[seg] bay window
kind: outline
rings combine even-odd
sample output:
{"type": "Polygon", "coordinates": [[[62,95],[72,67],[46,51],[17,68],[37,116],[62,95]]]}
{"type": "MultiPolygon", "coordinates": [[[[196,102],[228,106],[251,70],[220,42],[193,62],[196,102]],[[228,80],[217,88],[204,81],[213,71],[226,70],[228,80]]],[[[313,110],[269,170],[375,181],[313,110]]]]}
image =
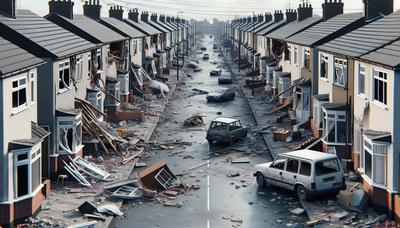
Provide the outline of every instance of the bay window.
{"type": "Polygon", "coordinates": [[[81,114],[74,116],[75,115],[67,116],[57,116],[57,138],[58,152],[61,154],[74,154],[79,150],[82,145],[82,125],[81,114]]]}
{"type": "Polygon", "coordinates": [[[387,105],[387,73],[374,69],[374,73],[373,92],[373,100],[384,105],[387,105]]]}
{"type": "Polygon", "coordinates": [[[336,58],[335,56],[335,76],[334,83],[341,86],[346,86],[347,80],[347,61],[346,59],[336,58]]]}
{"type": "Polygon", "coordinates": [[[346,112],[344,111],[339,111],[323,110],[323,134],[324,140],[326,143],[333,144],[342,144],[346,143],[346,112]]]}
{"type": "Polygon", "coordinates": [[[386,143],[373,141],[366,137],[364,139],[364,149],[363,154],[364,160],[362,166],[364,173],[372,183],[376,185],[387,186],[387,172],[388,159],[387,161],[388,144],[386,143]]]}

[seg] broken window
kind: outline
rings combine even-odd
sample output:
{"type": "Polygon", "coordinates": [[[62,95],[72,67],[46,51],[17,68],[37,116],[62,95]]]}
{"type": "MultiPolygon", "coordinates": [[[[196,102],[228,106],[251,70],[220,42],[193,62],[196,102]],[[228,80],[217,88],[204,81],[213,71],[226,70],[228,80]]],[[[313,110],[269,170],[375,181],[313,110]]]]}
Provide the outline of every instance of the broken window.
{"type": "Polygon", "coordinates": [[[62,92],[70,89],[71,80],[70,71],[70,64],[69,60],[66,61],[59,64],[59,83],[58,81],[59,88],[59,92],[62,92]]]}
{"type": "Polygon", "coordinates": [[[31,103],[34,103],[36,99],[36,93],[35,78],[35,74],[34,72],[30,72],[30,87],[31,103]]]}
{"type": "Polygon", "coordinates": [[[364,162],[363,166],[364,170],[364,174],[376,185],[387,186],[387,172],[388,172],[387,168],[388,160],[387,162],[388,143],[373,141],[365,137],[364,142],[364,162]]]}
{"type": "Polygon", "coordinates": [[[320,57],[320,77],[326,79],[328,79],[328,68],[329,70],[328,61],[328,56],[325,54],[321,54],[320,57]]]}
{"type": "Polygon", "coordinates": [[[27,80],[26,76],[24,76],[12,81],[12,107],[14,112],[17,111],[18,111],[26,107],[27,107],[27,80]]]}
{"type": "MultiPolygon", "coordinates": [[[[106,84],[107,91],[115,97],[118,98],[120,97],[120,84],[118,81],[117,83],[111,82],[112,83],[108,82],[106,84]]],[[[106,96],[104,105],[109,106],[115,106],[119,105],[118,101],[116,101],[113,97],[107,96],[106,96]]]]}
{"type": "Polygon", "coordinates": [[[36,146],[30,149],[18,150],[14,151],[14,194],[17,198],[26,196],[31,194],[37,190],[40,186],[42,177],[41,172],[41,150],[40,146],[36,146]]]}
{"type": "Polygon", "coordinates": [[[335,81],[334,79],[335,84],[342,86],[346,86],[347,80],[347,59],[335,58],[335,81]]]}
{"type": "Polygon", "coordinates": [[[384,105],[387,105],[387,73],[374,69],[374,74],[373,91],[373,95],[374,101],[378,102],[384,105]]]}
{"type": "Polygon", "coordinates": [[[293,64],[297,65],[298,63],[298,47],[294,47],[294,59],[293,64]]]}
{"type": "Polygon", "coordinates": [[[76,56],[75,65],[76,71],[75,69],[75,74],[76,76],[75,77],[77,81],[78,81],[82,80],[83,76],[83,55],[78,55],[79,56],[76,56]]]}
{"type": "Polygon", "coordinates": [[[81,115],[77,116],[67,116],[57,117],[57,134],[58,142],[57,140],[58,148],[58,153],[65,153],[72,154],[77,152],[82,143],[82,128],[81,115]]]}
{"type": "Polygon", "coordinates": [[[346,143],[346,136],[347,138],[346,130],[347,132],[346,123],[346,112],[342,111],[327,111],[323,110],[324,115],[323,134],[325,142],[332,144],[342,144],[346,143]]]}
{"type": "MultiPolygon", "coordinates": [[[[98,110],[103,111],[102,99],[102,95],[100,91],[88,91],[87,94],[87,99],[92,105],[98,109],[98,110]]],[[[96,112],[95,114],[98,119],[99,119],[103,116],[100,113],[96,112]]]]}
{"type": "Polygon", "coordinates": [[[340,171],[340,169],[338,161],[336,158],[332,158],[334,159],[330,159],[323,161],[319,161],[315,164],[315,168],[316,176],[321,176],[330,174],[335,173],[340,171]]]}
{"type": "Polygon", "coordinates": [[[284,53],[285,59],[285,61],[289,61],[289,63],[293,62],[291,60],[291,46],[286,46],[285,49],[284,53]]]}
{"type": "Polygon", "coordinates": [[[304,55],[303,68],[308,69],[310,69],[311,58],[310,57],[310,50],[309,48],[305,48],[304,51],[304,55]]]}
{"type": "Polygon", "coordinates": [[[275,159],[274,163],[269,167],[281,170],[284,170],[286,161],[287,161],[287,158],[284,158],[280,156],[278,156],[276,160],[275,159]]]}
{"type": "Polygon", "coordinates": [[[101,72],[103,63],[102,59],[102,56],[101,49],[97,49],[96,56],[97,56],[96,61],[96,67],[99,72],[100,70],[101,72]]]}
{"type": "Polygon", "coordinates": [[[90,79],[92,74],[92,60],[90,52],[88,55],[88,79],[90,79]]]}

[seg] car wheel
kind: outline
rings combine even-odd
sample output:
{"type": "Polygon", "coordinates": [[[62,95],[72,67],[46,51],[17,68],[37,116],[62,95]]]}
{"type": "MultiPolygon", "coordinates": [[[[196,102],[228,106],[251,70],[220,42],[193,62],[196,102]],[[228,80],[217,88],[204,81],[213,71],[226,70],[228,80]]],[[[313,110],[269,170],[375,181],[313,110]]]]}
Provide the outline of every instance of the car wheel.
{"type": "Polygon", "coordinates": [[[300,185],[296,187],[296,193],[297,197],[301,200],[308,200],[308,195],[307,191],[305,187],[301,185],[300,185]]]}
{"type": "Polygon", "coordinates": [[[266,183],[265,178],[261,172],[257,172],[256,177],[257,184],[261,187],[265,187],[266,185],[266,183]]]}

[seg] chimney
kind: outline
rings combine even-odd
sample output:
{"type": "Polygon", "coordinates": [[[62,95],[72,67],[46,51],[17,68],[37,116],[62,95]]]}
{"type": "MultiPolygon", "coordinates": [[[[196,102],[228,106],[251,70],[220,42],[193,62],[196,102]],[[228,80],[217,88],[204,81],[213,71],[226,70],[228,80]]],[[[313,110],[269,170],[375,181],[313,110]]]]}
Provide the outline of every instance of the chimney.
{"type": "Polygon", "coordinates": [[[109,13],[109,17],[111,18],[115,18],[122,21],[123,20],[123,16],[124,10],[123,11],[122,6],[114,6],[110,7],[109,13]]]}
{"type": "Polygon", "coordinates": [[[258,22],[257,21],[257,16],[253,16],[252,21],[254,23],[258,22]]]}
{"type": "Polygon", "coordinates": [[[0,10],[4,15],[12,18],[16,18],[16,0],[1,0],[0,3],[0,10]]]}
{"type": "Polygon", "coordinates": [[[270,13],[265,13],[265,21],[268,22],[272,21],[273,17],[272,19],[272,14],[270,13]]]}
{"type": "Polygon", "coordinates": [[[323,16],[323,21],[329,20],[329,19],[338,15],[343,14],[344,2],[343,4],[342,0],[324,0],[326,1],[322,4],[323,16]]]}
{"type": "Polygon", "coordinates": [[[284,13],[283,15],[282,11],[277,10],[276,12],[275,10],[274,17],[274,22],[278,22],[282,20],[283,20],[284,16],[284,13]]]}
{"type": "Polygon", "coordinates": [[[175,18],[173,17],[171,17],[170,21],[171,19],[171,23],[175,23],[175,18]]]}
{"type": "Polygon", "coordinates": [[[300,4],[297,11],[298,11],[298,21],[302,21],[308,18],[313,16],[313,10],[312,5],[307,3],[302,3],[304,4],[300,4]]]}
{"type": "Polygon", "coordinates": [[[49,14],[57,14],[65,17],[71,19],[73,19],[73,9],[74,3],[70,0],[66,1],[56,0],[53,0],[49,1],[49,14]]]}
{"type": "Polygon", "coordinates": [[[149,16],[148,12],[142,11],[141,18],[141,20],[147,22],[149,17],[149,16]]]}
{"type": "Polygon", "coordinates": [[[130,10],[128,14],[128,18],[133,21],[136,22],[140,21],[139,20],[139,14],[138,9],[132,9],[134,10],[130,10]]]}
{"type": "Polygon", "coordinates": [[[293,9],[287,9],[285,15],[286,15],[286,19],[287,23],[289,23],[297,20],[297,11],[293,9]]]}
{"type": "Polygon", "coordinates": [[[252,17],[248,16],[250,17],[247,17],[247,23],[251,23],[252,21],[252,17]]]}
{"type": "Polygon", "coordinates": [[[166,17],[166,22],[169,22],[167,23],[171,22],[171,17],[169,16],[166,17]]]}
{"type": "Polygon", "coordinates": [[[260,22],[264,21],[264,18],[262,14],[259,14],[258,17],[258,22],[260,22]]]}
{"type": "Polygon", "coordinates": [[[159,21],[164,22],[166,21],[166,19],[165,15],[161,14],[159,17],[159,21]]]}
{"type": "Polygon", "coordinates": [[[363,0],[364,6],[364,15],[366,20],[369,20],[374,18],[380,14],[382,14],[387,15],[392,13],[394,9],[394,1],[392,0],[363,0]]]}
{"type": "Polygon", "coordinates": [[[155,22],[159,21],[158,20],[158,15],[154,13],[154,14],[151,15],[151,20],[155,22]]]}
{"type": "Polygon", "coordinates": [[[90,2],[86,1],[83,7],[84,15],[90,17],[94,19],[99,19],[101,15],[101,8],[100,1],[98,0],[90,0],[88,1],[90,2]]]}

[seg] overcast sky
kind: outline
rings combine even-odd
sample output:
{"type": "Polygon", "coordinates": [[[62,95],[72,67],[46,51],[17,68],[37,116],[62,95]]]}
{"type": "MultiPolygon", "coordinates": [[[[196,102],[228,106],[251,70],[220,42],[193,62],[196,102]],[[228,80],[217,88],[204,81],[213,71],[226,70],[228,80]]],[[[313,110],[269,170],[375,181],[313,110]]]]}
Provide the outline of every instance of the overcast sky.
{"type": "MultiPolygon", "coordinates": [[[[100,2],[103,6],[102,10],[103,15],[106,16],[110,5],[118,4],[124,7],[128,10],[130,8],[139,8],[139,10],[145,10],[152,13],[161,13],[173,16],[180,12],[185,11],[181,16],[187,19],[193,18],[196,19],[208,19],[217,18],[225,20],[233,18],[236,14],[242,16],[252,14],[253,10],[257,13],[271,12],[275,10],[283,10],[289,8],[297,8],[299,3],[303,0],[200,0],[202,1],[196,0],[100,0],[100,2]]],[[[48,13],[48,0],[17,0],[17,7],[23,9],[29,9],[43,16],[48,13]]],[[[345,12],[361,12],[363,8],[363,0],[343,0],[345,7],[345,12]]],[[[307,0],[313,5],[315,14],[321,14],[321,5],[324,0],[307,0]]],[[[82,13],[82,5],[85,0],[71,0],[75,2],[74,12],[80,14],[82,13]]],[[[395,0],[395,10],[400,7],[400,0],[395,0]]]]}

